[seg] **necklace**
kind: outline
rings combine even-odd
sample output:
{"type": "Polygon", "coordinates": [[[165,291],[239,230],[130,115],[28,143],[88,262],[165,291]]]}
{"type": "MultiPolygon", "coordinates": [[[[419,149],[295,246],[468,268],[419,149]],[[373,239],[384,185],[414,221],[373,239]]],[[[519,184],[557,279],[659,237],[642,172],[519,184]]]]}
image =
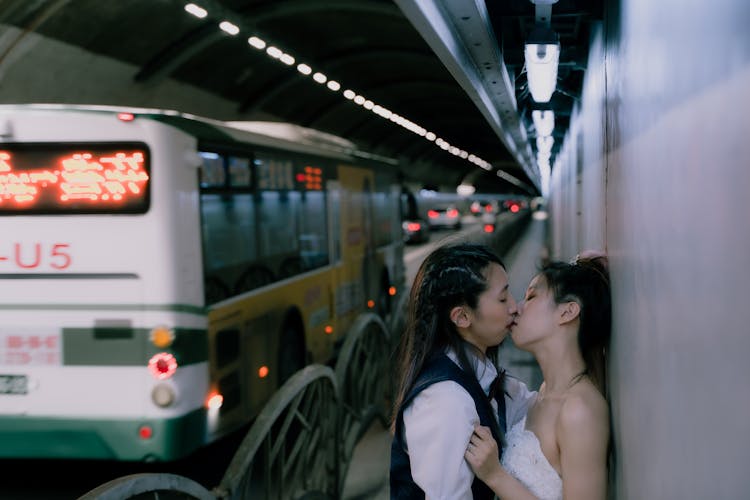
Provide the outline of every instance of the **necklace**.
{"type": "Polygon", "coordinates": [[[587,375],[585,368],[584,370],[578,373],[572,377],[565,388],[561,391],[554,393],[548,394],[546,390],[546,385],[544,386],[545,391],[543,392],[540,390],[536,400],[540,401],[544,400],[547,396],[552,395],[560,395],[564,394],[569,390],[587,375]]]}

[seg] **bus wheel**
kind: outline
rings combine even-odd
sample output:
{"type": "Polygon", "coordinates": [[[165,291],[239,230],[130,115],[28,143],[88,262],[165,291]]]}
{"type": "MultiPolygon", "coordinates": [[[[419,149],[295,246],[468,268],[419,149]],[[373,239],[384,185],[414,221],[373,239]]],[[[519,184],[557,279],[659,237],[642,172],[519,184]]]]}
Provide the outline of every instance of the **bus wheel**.
{"type": "Polygon", "coordinates": [[[302,330],[297,322],[290,317],[285,323],[280,336],[278,366],[278,385],[281,385],[295,373],[303,368],[306,364],[304,337],[302,330]]]}

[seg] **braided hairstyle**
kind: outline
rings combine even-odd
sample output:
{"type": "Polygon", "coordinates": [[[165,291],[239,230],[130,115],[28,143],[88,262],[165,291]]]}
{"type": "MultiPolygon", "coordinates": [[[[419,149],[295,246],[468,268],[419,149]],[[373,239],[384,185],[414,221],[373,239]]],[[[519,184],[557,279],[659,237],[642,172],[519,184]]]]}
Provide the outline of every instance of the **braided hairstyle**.
{"type": "Polygon", "coordinates": [[[609,345],[611,334],[611,300],[607,257],[598,255],[583,258],[579,257],[572,263],[552,262],[543,266],[539,273],[545,278],[548,288],[552,291],[555,303],[560,304],[566,302],[575,301],[580,305],[579,328],[577,338],[577,343],[585,364],[585,372],[606,398],[606,351],[609,345]]]}
{"type": "MultiPolygon", "coordinates": [[[[475,349],[479,356],[484,355],[477,348],[462,338],[450,318],[450,312],[454,307],[464,305],[473,309],[477,308],[479,296],[488,288],[486,271],[492,262],[506,269],[501,259],[484,245],[463,243],[438,247],[424,260],[417,273],[409,295],[408,318],[397,352],[397,382],[392,422],[393,426],[404,399],[413,386],[418,376],[431,356],[450,348],[456,353],[461,368],[474,377],[474,369],[465,353],[467,348],[475,349]]],[[[487,350],[487,357],[494,363],[496,359],[497,346],[487,350]]]]}

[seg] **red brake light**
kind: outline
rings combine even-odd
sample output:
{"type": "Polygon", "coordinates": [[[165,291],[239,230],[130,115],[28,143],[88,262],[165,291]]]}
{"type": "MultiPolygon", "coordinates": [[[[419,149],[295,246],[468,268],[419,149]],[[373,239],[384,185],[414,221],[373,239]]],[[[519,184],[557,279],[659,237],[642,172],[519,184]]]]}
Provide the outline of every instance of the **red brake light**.
{"type": "Polygon", "coordinates": [[[437,211],[433,210],[429,210],[428,213],[428,217],[432,218],[436,218],[440,215],[439,214],[437,211]]]}
{"type": "Polygon", "coordinates": [[[129,122],[134,120],[134,115],[131,113],[122,112],[117,114],[118,119],[125,122],[129,122]]]}
{"type": "Polygon", "coordinates": [[[494,225],[490,224],[485,224],[484,227],[484,232],[487,233],[492,233],[494,230],[494,225]]]}
{"type": "Polygon", "coordinates": [[[516,204],[514,204],[510,206],[510,211],[514,213],[518,212],[520,209],[518,205],[516,204]]]}
{"type": "Polygon", "coordinates": [[[152,356],[148,363],[148,367],[152,375],[156,378],[161,380],[169,378],[175,373],[178,366],[177,361],[173,355],[165,352],[161,352],[152,356]]]}
{"type": "Polygon", "coordinates": [[[145,440],[150,439],[153,435],[153,429],[148,425],[142,425],[138,430],[138,434],[141,439],[145,440]]]}
{"type": "Polygon", "coordinates": [[[451,209],[447,211],[448,218],[449,217],[454,218],[458,216],[458,210],[456,209],[451,209]]]}
{"type": "Polygon", "coordinates": [[[419,230],[421,226],[420,223],[414,222],[412,222],[407,224],[407,227],[409,231],[417,231],[419,230]]]}
{"type": "Polygon", "coordinates": [[[490,212],[492,211],[492,206],[490,205],[486,205],[485,207],[485,211],[489,213],[490,212]]]}

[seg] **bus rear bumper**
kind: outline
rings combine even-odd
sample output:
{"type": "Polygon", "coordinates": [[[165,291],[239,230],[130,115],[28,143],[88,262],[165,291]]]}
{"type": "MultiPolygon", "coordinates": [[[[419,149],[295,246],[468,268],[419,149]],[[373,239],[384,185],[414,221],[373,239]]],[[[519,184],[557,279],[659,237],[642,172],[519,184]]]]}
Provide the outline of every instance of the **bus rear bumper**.
{"type": "Polygon", "coordinates": [[[66,418],[14,416],[0,416],[0,458],[58,458],[139,461],[171,461],[185,456],[206,443],[206,411],[200,408],[180,417],[169,419],[146,418],[141,420],[78,419],[66,418]],[[151,436],[145,439],[140,436],[142,426],[150,426],[151,436]]]}

